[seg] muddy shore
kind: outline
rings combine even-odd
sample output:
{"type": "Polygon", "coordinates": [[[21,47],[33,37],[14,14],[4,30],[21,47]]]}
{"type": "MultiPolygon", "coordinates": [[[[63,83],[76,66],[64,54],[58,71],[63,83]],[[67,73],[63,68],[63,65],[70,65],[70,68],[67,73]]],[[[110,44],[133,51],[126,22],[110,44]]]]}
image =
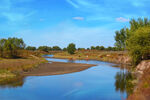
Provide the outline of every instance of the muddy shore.
{"type": "Polygon", "coordinates": [[[32,70],[27,72],[23,72],[23,75],[26,76],[40,76],[55,75],[66,74],[68,73],[79,72],[87,69],[91,67],[95,66],[97,65],[87,64],[71,63],[55,62],[51,62],[53,63],[45,63],[41,64],[36,68],[32,70]]]}

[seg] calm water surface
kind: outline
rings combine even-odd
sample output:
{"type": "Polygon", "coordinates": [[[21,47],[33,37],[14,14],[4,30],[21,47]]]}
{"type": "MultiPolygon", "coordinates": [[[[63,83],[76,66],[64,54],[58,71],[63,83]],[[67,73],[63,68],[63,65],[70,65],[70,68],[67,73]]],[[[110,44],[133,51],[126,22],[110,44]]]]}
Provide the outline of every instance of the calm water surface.
{"type": "Polygon", "coordinates": [[[45,76],[37,76],[27,77],[21,80],[15,80],[15,81],[11,83],[7,83],[0,86],[0,100],[122,100],[126,98],[128,94],[129,90],[125,88],[128,86],[124,83],[126,76],[130,76],[129,72],[123,69],[112,67],[115,64],[110,63],[92,60],[87,61],[83,60],[70,61],[65,59],[61,59],[45,58],[49,61],[66,62],[81,63],[92,64],[96,64],[97,66],[88,69],[83,71],[74,73],[61,75],[45,76]]]}

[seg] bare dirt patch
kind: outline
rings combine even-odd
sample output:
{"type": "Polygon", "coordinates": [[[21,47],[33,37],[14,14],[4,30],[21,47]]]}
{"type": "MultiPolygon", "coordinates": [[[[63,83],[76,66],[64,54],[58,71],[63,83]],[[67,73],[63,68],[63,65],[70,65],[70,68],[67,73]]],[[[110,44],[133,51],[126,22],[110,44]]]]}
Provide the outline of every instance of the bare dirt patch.
{"type": "Polygon", "coordinates": [[[71,63],[55,62],[51,62],[53,63],[47,63],[43,64],[45,63],[39,65],[38,67],[30,71],[22,73],[24,74],[22,75],[29,76],[40,76],[53,75],[57,75],[70,73],[82,71],[87,69],[93,66],[97,66],[95,65],[89,64],[85,64],[71,63]]]}

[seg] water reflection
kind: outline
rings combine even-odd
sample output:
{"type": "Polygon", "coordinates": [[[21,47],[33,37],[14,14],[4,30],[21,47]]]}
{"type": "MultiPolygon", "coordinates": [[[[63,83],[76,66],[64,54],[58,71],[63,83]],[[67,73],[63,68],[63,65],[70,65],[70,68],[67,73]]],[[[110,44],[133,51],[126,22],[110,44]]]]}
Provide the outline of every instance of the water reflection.
{"type": "Polygon", "coordinates": [[[0,79],[0,88],[11,88],[22,87],[24,83],[24,77],[20,76],[16,76],[18,77],[10,78],[6,78],[0,79]]]}
{"type": "Polygon", "coordinates": [[[79,63],[92,64],[96,64],[97,66],[96,67],[92,67],[84,71],[75,73],[60,75],[48,76],[44,76],[26,77],[24,80],[24,77],[20,78],[8,79],[7,80],[2,82],[0,80],[0,99],[5,100],[29,100],[29,96],[33,100],[46,100],[49,98],[52,100],[122,100],[122,98],[126,98],[133,89],[132,80],[134,77],[125,69],[121,69],[121,72],[119,67],[111,67],[115,65],[115,64],[104,62],[93,60],[85,61],[87,60],[79,60],[69,61],[66,59],[55,59],[48,57],[50,58],[46,58],[48,61],[53,62],[53,61],[58,62],[68,62],[79,63]],[[25,79],[25,84],[24,82],[25,79]],[[18,87],[20,88],[15,88],[18,87]],[[116,92],[119,91],[121,92],[116,92]]]}
{"type": "Polygon", "coordinates": [[[75,63],[75,61],[73,60],[68,60],[68,63],[75,63]]]}
{"type": "Polygon", "coordinates": [[[132,73],[125,70],[122,71],[118,72],[117,73],[115,77],[116,81],[115,80],[116,91],[120,91],[122,93],[126,92],[127,94],[128,95],[132,93],[133,91],[134,85],[133,80],[136,78],[131,74],[132,73]]]}

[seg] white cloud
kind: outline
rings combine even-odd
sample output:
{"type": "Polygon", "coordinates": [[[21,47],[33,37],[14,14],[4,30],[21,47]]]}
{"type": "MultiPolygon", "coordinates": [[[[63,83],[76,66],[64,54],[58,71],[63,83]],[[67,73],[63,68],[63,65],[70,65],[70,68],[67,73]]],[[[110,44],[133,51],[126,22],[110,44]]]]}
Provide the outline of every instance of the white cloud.
{"type": "MultiPolygon", "coordinates": [[[[109,21],[114,21],[114,17],[115,18],[118,16],[126,16],[127,14],[130,16],[126,18],[131,18],[141,15],[146,16],[150,15],[149,14],[148,10],[145,10],[144,7],[146,8],[147,7],[148,9],[150,2],[150,0],[128,0],[124,1],[116,0],[66,0],[69,1],[72,6],[74,5],[75,8],[81,12],[89,13],[86,16],[86,20],[101,20],[103,19],[109,21]],[[136,16],[131,16],[134,15],[136,16]],[[119,8],[118,6],[119,4],[119,8]],[[131,9],[132,7],[132,11],[131,9]],[[144,11],[144,15],[143,13],[144,11]],[[126,6],[127,5],[129,6],[126,6]]],[[[122,18],[123,17],[115,19],[120,22],[128,22],[129,20],[130,19],[122,18]]]]}
{"type": "Polygon", "coordinates": [[[8,20],[12,22],[17,21],[21,21],[26,19],[26,18],[31,16],[37,12],[33,11],[31,12],[30,12],[26,14],[22,13],[8,12],[3,12],[2,15],[5,16],[8,20]]]}
{"type": "Polygon", "coordinates": [[[74,20],[84,20],[84,17],[73,17],[74,20]]]}
{"type": "Polygon", "coordinates": [[[124,17],[122,17],[116,18],[116,21],[121,22],[129,22],[129,19],[123,18],[124,17]]]}
{"type": "Polygon", "coordinates": [[[74,7],[77,8],[78,8],[80,7],[71,0],[65,0],[74,7]]]}

